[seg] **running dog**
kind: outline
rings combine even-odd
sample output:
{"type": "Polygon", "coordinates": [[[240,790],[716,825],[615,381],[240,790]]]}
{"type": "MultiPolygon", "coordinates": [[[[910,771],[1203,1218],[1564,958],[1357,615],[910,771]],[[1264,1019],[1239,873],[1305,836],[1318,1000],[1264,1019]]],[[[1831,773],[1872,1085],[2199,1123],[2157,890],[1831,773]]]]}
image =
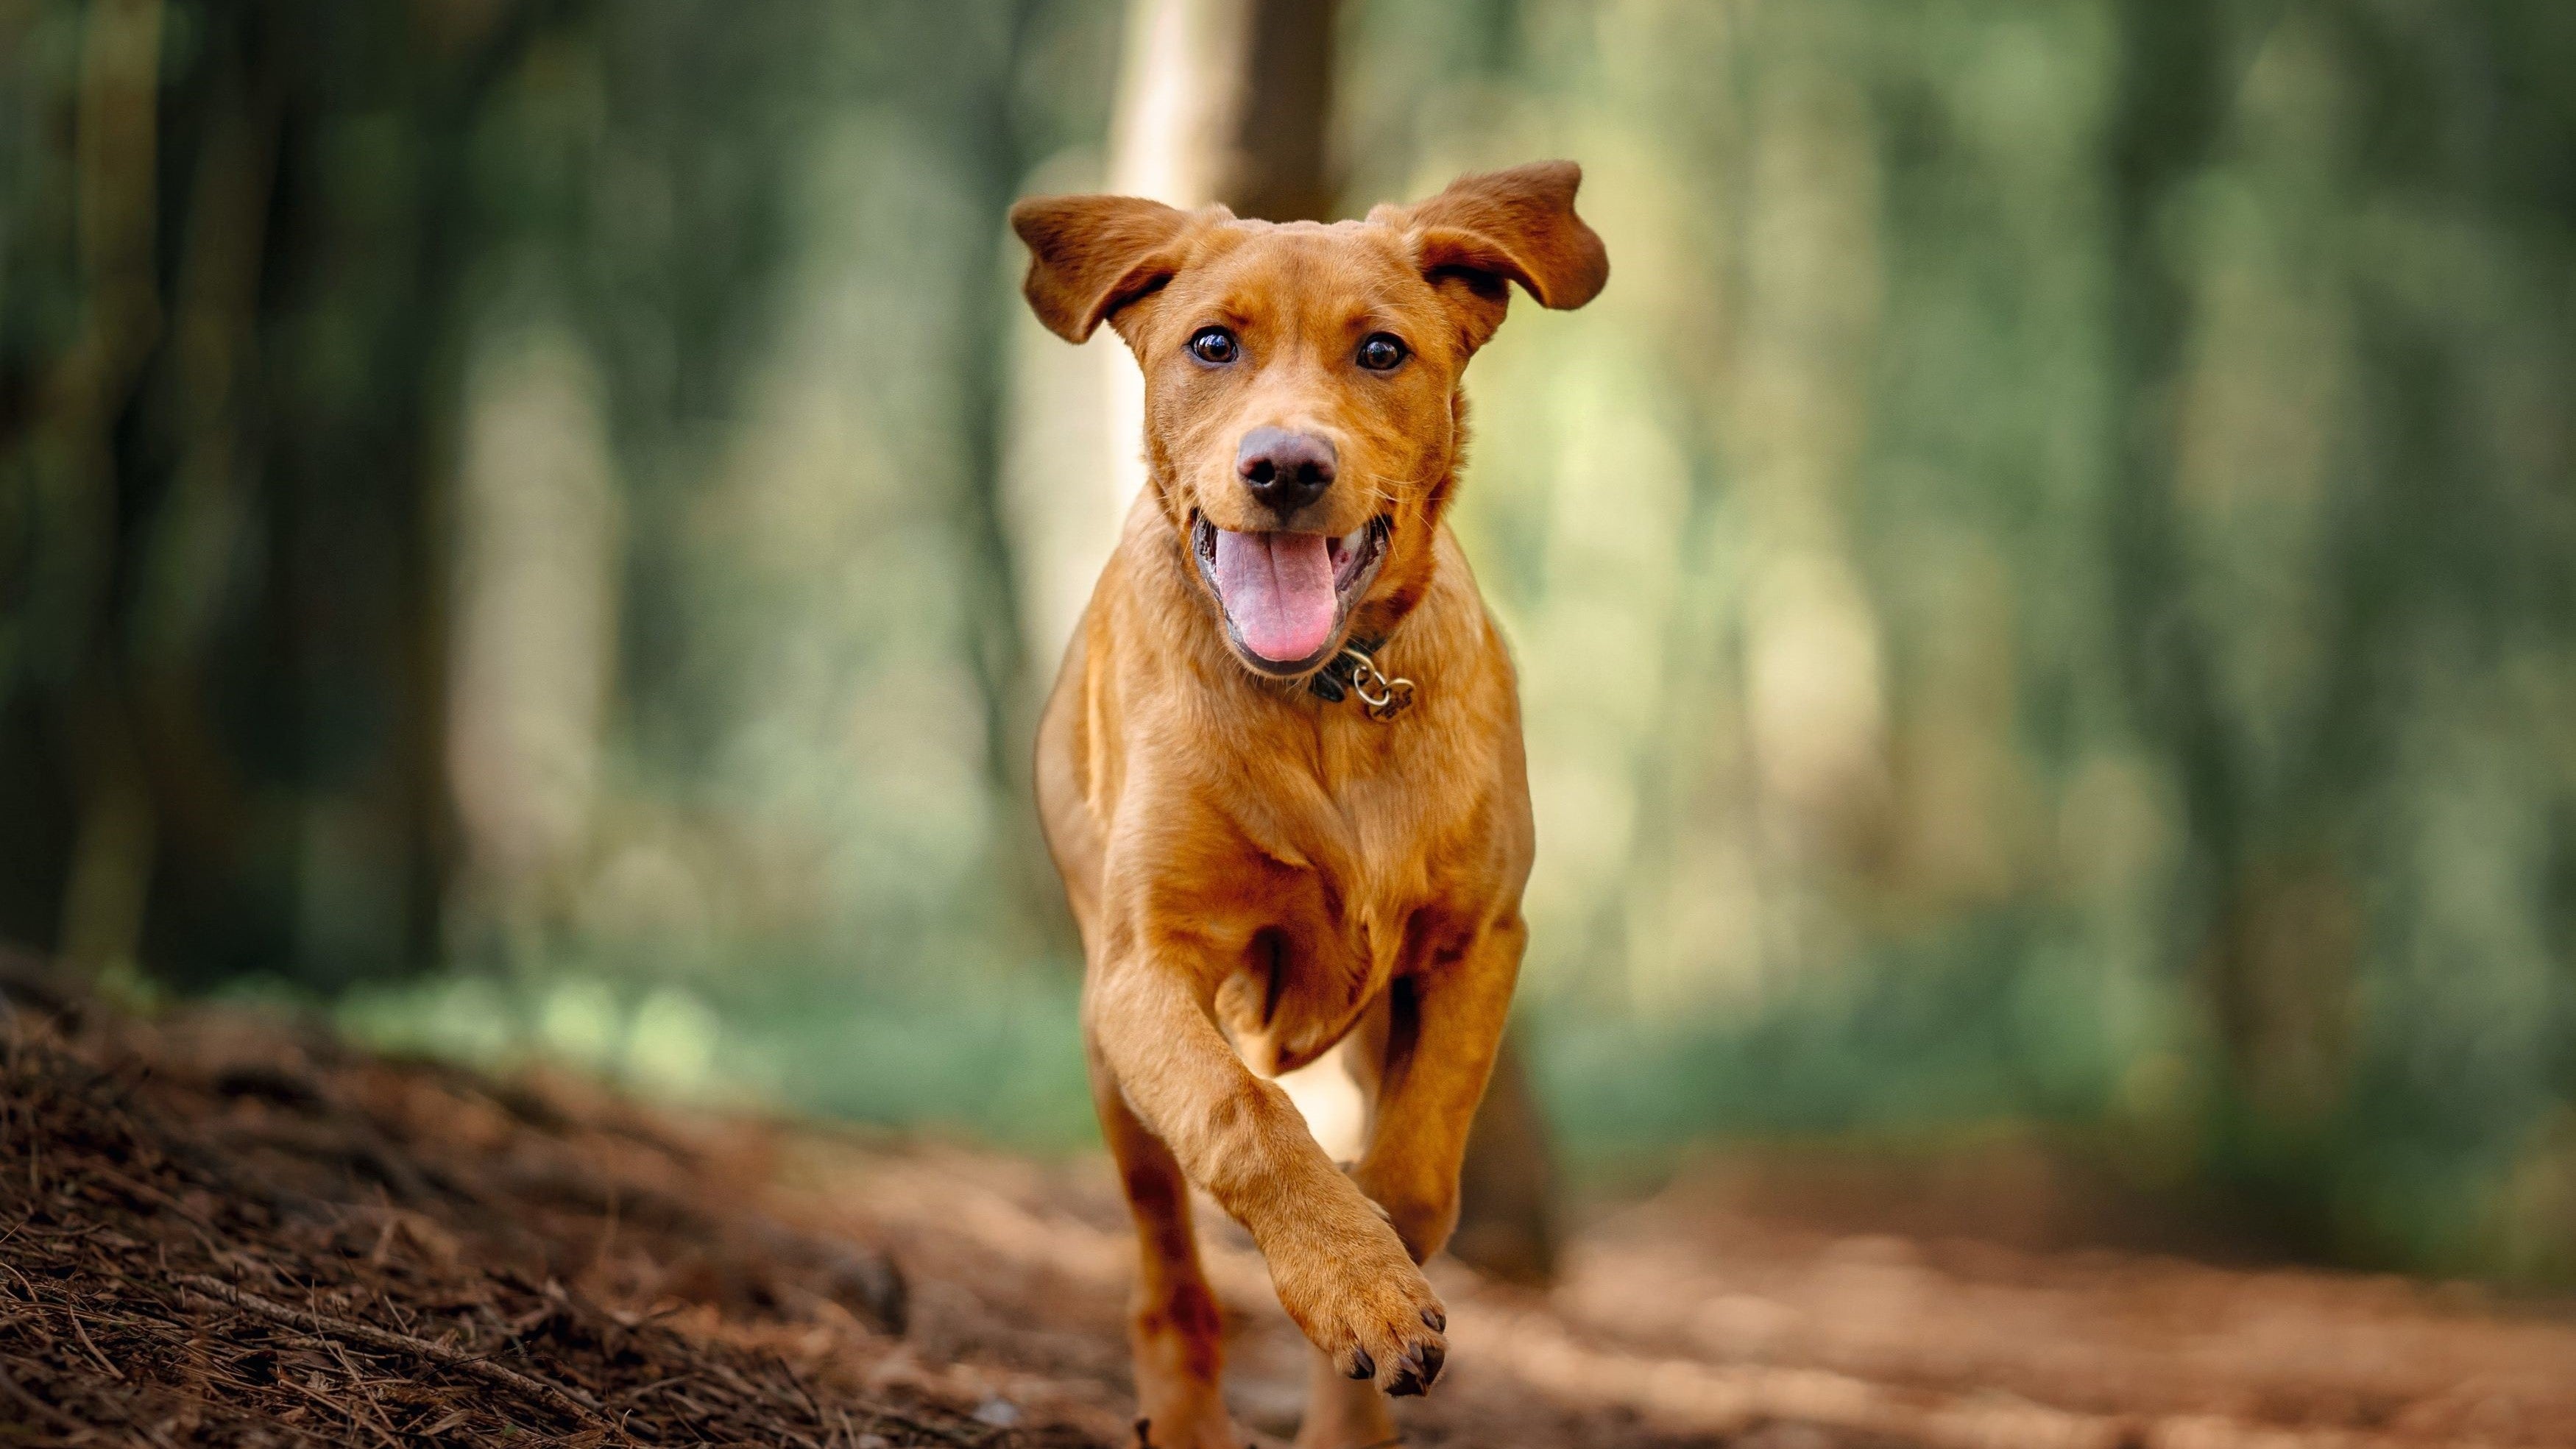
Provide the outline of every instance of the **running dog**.
{"type": "Polygon", "coordinates": [[[1275,224],[1114,195],[1027,199],[1010,216],[1032,256],[1024,296],[1049,330],[1078,343],[1106,321],[1131,348],[1146,378],[1145,487],[1067,652],[1039,730],[1036,782],[1045,831],[1087,953],[1082,1015],[1096,1107],[1139,1233],[1143,1262],[1131,1319],[1143,1442],[1159,1449],[1242,1449],[1220,1395],[1220,1315],[1196,1254],[1188,1189],[1194,1184],[1251,1231],[1282,1303],[1317,1351],[1301,1449],[1349,1449],[1392,1441],[1385,1396],[1424,1393],[1446,1356],[1444,1307],[1419,1266],[1452,1231],[1465,1140],[1501,1035],[1526,936],[1520,907],[1533,841],[1513,666],[1443,515],[1455,494],[1466,428],[1461,372],[1504,319],[1512,285],[1549,309],[1583,306],[1607,281],[1604,246],[1573,209],[1580,168],[1556,161],[1463,178],[1429,200],[1334,224],[1275,224]],[[1274,1077],[1337,1049],[1370,1102],[1365,1152],[1346,1170],[1329,1160],[1274,1077]]]}

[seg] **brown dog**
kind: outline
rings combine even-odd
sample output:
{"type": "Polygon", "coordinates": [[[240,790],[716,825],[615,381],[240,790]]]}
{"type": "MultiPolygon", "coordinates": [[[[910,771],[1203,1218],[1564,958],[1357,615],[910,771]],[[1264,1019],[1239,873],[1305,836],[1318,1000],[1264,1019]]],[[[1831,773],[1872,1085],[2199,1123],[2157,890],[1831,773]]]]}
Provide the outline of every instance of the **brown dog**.
{"type": "Polygon", "coordinates": [[[1086,946],[1084,1020],[1097,1109],[1138,1225],[1144,1258],[1131,1326],[1145,1439],[1153,1446],[1239,1449],[1219,1392],[1220,1324],[1193,1242],[1187,1186],[1195,1182],[1253,1234],[1280,1298],[1320,1354],[1300,1446],[1341,1449],[1389,1440],[1385,1394],[1421,1394],[1443,1365],[1445,1314],[1419,1266],[1451,1232],[1464,1142],[1498,1044],[1526,935],[1518,908],[1533,846],[1513,669],[1444,517],[1464,441],[1460,372],[1503,319],[1512,282],[1555,309],[1590,301],[1608,275],[1602,244],[1572,209],[1580,169],[1555,162],[1465,178],[1418,206],[1376,208],[1364,222],[1272,224],[1109,195],[1028,200],[1011,217],[1033,257],[1024,293],[1050,330],[1078,342],[1107,320],[1145,372],[1149,477],[1068,652],[1040,729],[1037,782],[1046,833],[1086,946]],[[1370,1099],[1367,1149],[1347,1175],[1323,1153],[1273,1076],[1314,1060],[1349,1039],[1344,1061],[1370,1099]]]}

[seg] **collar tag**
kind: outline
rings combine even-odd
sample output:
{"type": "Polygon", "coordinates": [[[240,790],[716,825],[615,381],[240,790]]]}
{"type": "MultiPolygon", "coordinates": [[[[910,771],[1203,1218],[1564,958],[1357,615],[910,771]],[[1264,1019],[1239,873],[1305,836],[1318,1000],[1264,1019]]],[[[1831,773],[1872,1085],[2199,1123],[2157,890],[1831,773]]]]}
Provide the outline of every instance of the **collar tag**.
{"type": "Polygon", "coordinates": [[[1410,679],[1389,677],[1381,670],[1367,650],[1355,644],[1345,646],[1332,662],[1310,679],[1310,689],[1326,701],[1338,702],[1348,694],[1356,696],[1370,720],[1389,722],[1413,703],[1416,687],[1410,679]]]}

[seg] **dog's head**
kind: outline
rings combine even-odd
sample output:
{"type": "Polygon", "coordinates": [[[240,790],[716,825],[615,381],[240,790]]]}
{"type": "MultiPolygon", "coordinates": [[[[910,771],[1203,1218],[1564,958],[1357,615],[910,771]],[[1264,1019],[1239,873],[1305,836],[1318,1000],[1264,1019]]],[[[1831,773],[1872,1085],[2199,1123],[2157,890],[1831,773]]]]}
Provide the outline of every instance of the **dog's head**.
{"type": "Polygon", "coordinates": [[[1295,678],[1331,660],[1364,607],[1392,620],[1419,598],[1432,570],[1433,536],[1460,448],[1458,386],[1465,364],[1501,323],[1514,282],[1548,308],[1580,307],[1600,291],[1609,270],[1601,241],[1573,210],[1580,168],[1558,161],[1463,178],[1430,200],[1331,225],[1238,220],[1221,206],[1186,212],[1135,197],[1075,196],[1022,201],[1010,219],[1033,255],[1024,294],[1049,330],[1078,343],[1106,319],[1132,348],[1146,379],[1146,446],[1163,505],[1242,662],[1263,675],[1295,678]]]}

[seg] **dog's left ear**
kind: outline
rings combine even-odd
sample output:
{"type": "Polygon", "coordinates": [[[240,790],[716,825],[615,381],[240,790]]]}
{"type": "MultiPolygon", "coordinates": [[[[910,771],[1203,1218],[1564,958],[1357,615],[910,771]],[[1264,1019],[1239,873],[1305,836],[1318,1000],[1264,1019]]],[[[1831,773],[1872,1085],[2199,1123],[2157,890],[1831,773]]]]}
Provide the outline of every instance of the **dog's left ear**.
{"type": "Polygon", "coordinates": [[[1542,305],[1554,309],[1579,308],[1598,294],[1608,279],[1608,260],[1601,239],[1575,212],[1574,199],[1581,182],[1581,166],[1569,161],[1550,161],[1460,178],[1439,194],[1408,207],[1381,206],[1368,218],[1401,230],[1423,275],[1440,291],[1458,317],[1468,350],[1479,348],[1502,322],[1508,303],[1508,284],[1517,283],[1542,305]]]}

